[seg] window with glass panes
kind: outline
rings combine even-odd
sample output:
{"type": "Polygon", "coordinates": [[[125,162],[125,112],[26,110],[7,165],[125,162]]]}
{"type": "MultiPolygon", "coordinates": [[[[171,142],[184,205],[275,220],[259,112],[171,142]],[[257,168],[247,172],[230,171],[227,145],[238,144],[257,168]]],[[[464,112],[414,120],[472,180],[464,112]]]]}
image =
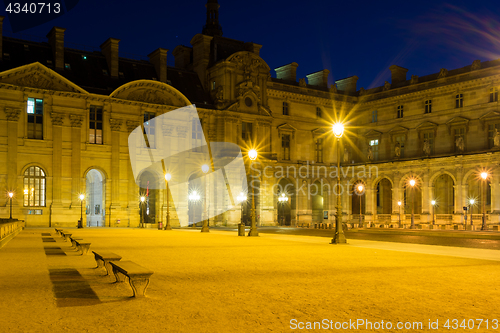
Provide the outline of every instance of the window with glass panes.
{"type": "Polygon", "coordinates": [[[490,89],[490,100],[488,101],[493,102],[497,102],[498,100],[498,89],[495,87],[491,88],[490,89]]]}
{"type": "Polygon", "coordinates": [[[28,98],[27,102],[28,130],[27,137],[30,139],[43,139],[43,99],[28,98]]]}
{"type": "Polygon", "coordinates": [[[402,105],[398,105],[397,108],[397,118],[403,118],[404,110],[404,106],[402,105]]]}
{"type": "Polygon", "coordinates": [[[433,154],[434,152],[434,132],[430,131],[428,132],[424,132],[423,135],[424,142],[426,139],[429,144],[430,148],[430,153],[433,154]]]}
{"type": "Polygon", "coordinates": [[[192,122],[192,147],[194,147],[194,151],[201,151],[201,148],[203,139],[203,135],[202,124],[201,125],[202,120],[200,119],[193,119],[192,122]]]}
{"type": "Polygon", "coordinates": [[[252,123],[244,122],[242,122],[242,138],[244,142],[250,142],[252,139],[252,123]]]}
{"type": "Polygon", "coordinates": [[[282,149],[283,159],[286,160],[290,160],[290,135],[288,134],[282,134],[282,149]]]}
{"type": "Polygon", "coordinates": [[[288,102],[283,102],[283,115],[289,115],[289,106],[288,102]]]}
{"type": "Polygon", "coordinates": [[[425,113],[431,113],[432,111],[432,101],[430,100],[426,100],[425,103],[425,113]]]}
{"type": "Polygon", "coordinates": [[[460,108],[463,107],[463,94],[457,94],[456,97],[456,108],[460,108]]]}
{"type": "Polygon", "coordinates": [[[316,114],[317,118],[322,118],[322,111],[320,107],[317,107],[316,110],[316,114]]]}
{"type": "Polygon", "coordinates": [[[103,112],[102,107],[96,106],[91,106],[89,114],[89,143],[94,144],[103,144],[103,137],[102,133],[103,131],[103,112]]]}
{"type": "Polygon", "coordinates": [[[373,160],[378,160],[379,148],[379,140],[377,139],[373,139],[375,140],[370,140],[370,145],[372,148],[373,160]]]}
{"type": "Polygon", "coordinates": [[[457,128],[455,129],[454,130],[454,139],[453,144],[455,148],[455,151],[458,151],[458,148],[456,144],[458,137],[462,137],[462,138],[464,141],[465,144],[465,128],[457,128]]]}
{"type": "Polygon", "coordinates": [[[318,138],[315,142],[315,152],[316,162],[318,163],[322,163],[323,161],[323,140],[322,138],[318,138]]]}
{"type": "Polygon", "coordinates": [[[24,189],[23,205],[29,207],[45,207],[46,189],[46,182],[45,173],[40,167],[34,166],[30,166],[24,173],[24,180],[23,191],[24,189]]]}
{"type": "Polygon", "coordinates": [[[374,123],[378,121],[378,112],[379,111],[375,110],[373,111],[372,112],[372,123],[374,123]]]}
{"type": "Polygon", "coordinates": [[[399,135],[395,137],[395,142],[399,142],[400,146],[400,157],[404,157],[404,153],[405,139],[406,139],[405,135],[399,135]]]}
{"type": "Polygon", "coordinates": [[[144,115],[144,120],[143,124],[144,128],[144,137],[146,144],[149,148],[155,148],[155,128],[152,122],[151,121],[155,116],[155,114],[150,112],[145,112],[144,115]]]}
{"type": "Polygon", "coordinates": [[[494,139],[495,131],[496,129],[499,133],[500,131],[500,123],[495,123],[497,124],[489,124],[488,127],[488,138],[489,148],[492,148],[494,145],[494,139]]]}

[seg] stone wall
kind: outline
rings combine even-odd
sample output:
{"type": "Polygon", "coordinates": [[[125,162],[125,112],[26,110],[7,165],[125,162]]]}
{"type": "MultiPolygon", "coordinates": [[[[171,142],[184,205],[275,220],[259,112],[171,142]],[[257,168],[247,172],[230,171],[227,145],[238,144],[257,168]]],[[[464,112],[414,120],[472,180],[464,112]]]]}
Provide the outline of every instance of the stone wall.
{"type": "Polygon", "coordinates": [[[17,220],[18,221],[8,222],[11,221],[7,219],[4,219],[0,220],[0,249],[4,246],[14,237],[22,230],[23,230],[25,226],[25,222],[17,220]]]}

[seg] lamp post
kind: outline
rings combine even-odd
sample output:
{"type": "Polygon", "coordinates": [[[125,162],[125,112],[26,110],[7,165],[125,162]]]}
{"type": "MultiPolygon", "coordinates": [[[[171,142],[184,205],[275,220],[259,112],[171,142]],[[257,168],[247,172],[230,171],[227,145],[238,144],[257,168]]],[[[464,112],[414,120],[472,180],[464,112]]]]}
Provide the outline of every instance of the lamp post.
{"type": "Polygon", "coordinates": [[[488,177],[488,173],[486,172],[482,172],[481,175],[482,180],[481,185],[482,205],[482,223],[481,230],[487,230],[486,221],[486,217],[485,192],[485,183],[488,177]]]}
{"type": "Polygon", "coordinates": [[[472,207],[475,203],[475,199],[471,198],[469,201],[469,206],[470,216],[471,230],[473,227],[473,222],[472,211],[472,207]]]}
{"type": "Polygon", "coordinates": [[[409,183],[411,187],[411,202],[412,206],[411,215],[411,224],[410,229],[415,229],[414,218],[414,187],[416,184],[416,183],[415,179],[411,179],[409,182],[409,183]]]}
{"type": "Polygon", "coordinates": [[[362,222],[362,196],[364,189],[364,188],[363,184],[358,184],[358,185],[356,188],[357,193],[359,197],[359,206],[360,204],[359,213],[359,227],[361,227],[363,223],[362,222]]]}
{"type": "MultiPolygon", "coordinates": [[[[208,212],[209,214],[207,207],[207,197],[209,193],[207,194],[207,177],[205,176],[205,186],[204,205],[204,217],[201,232],[209,232],[208,221],[208,212]]],[[[201,168],[201,169],[204,174],[208,174],[209,168],[208,164],[203,164],[201,168]]]]}
{"type": "Polygon", "coordinates": [[[141,196],[140,198],[141,204],[141,227],[144,228],[145,215],[144,212],[144,206],[146,198],[145,196],[141,196]]]}
{"type": "Polygon", "coordinates": [[[401,221],[401,207],[402,203],[403,202],[399,201],[397,203],[399,207],[399,228],[402,228],[401,221]]]}
{"type": "MultiPolygon", "coordinates": [[[[194,191],[188,196],[188,200],[194,203],[194,204],[199,201],[201,197],[200,196],[196,191],[194,191]]],[[[195,227],[195,222],[193,221],[192,227],[195,227]]]]}
{"type": "MultiPolygon", "coordinates": [[[[252,193],[252,198],[251,219],[251,227],[248,236],[258,236],[258,232],[256,224],[255,207],[255,197],[254,192],[253,181],[251,181],[252,193]]],[[[251,161],[255,161],[257,159],[258,153],[256,149],[250,149],[248,152],[248,157],[249,157],[251,161]]],[[[252,174],[252,179],[253,177],[253,172],[252,174]]]]}
{"type": "Polygon", "coordinates": [[[166,225],[164,230],[171,230],[170,220],[169,201],[169,182],[171,179],[171,174],[167,172],[165,175],[166,185],[167,206],[166,225]]]}
{"type": "Polygon", "coordinates": [[[79,197],[79,198],[81,202],[81,214],[80,223],[78,224],[78,228],[83,228],[83,203],[85,196],[84,194],[80,194],[79,197]]]}
{"type": "Polygon", "coordinates": [[[284,205],[287,201],[288,203],[288,197],[284,194],[286,193],[283,193],[279,196],[278,201],[282,208],[281,211],[282,212],[281,217],[281,224],[283,227],[284,223],[284,205]]]}
{"type": "Polygon", "coordinates": [[[431,200],[432,210],[432,218],[433,218],[432,223],[433,227],[435,224],[435,208],[436,202],[435,200],[431,200]]]}
{"type": "Polygon", "coordinates": [[[342,229],[342,208],[340,186],[340,139],[344,132],[344,126],[341,122],[336,122],[332,127],[333,133],[337,140],[336,146],[337,152],[337,190],[339,191],[337,194],[337,201],[336,224],[335,233],[334,237],[331,241],[331,244],[346,244],[346,239],[342,229]]]}
{"type": "Polygon", "coordinates": [[[12,220],[12,201],[14,193],[12,192],[8,192],[8,194],[10,202],[10,218],[8,219],[12,220]]]}

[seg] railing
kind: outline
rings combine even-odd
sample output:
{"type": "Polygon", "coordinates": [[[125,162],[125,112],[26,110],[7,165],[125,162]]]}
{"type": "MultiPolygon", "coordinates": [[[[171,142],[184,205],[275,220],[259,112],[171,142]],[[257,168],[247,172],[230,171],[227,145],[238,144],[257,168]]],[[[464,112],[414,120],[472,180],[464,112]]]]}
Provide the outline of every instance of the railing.
{"type": "Polygon", "coordinates": [[[453,215],[451,214],[435,214],[435,220],[437,221],[441,221],[452,222],[453,220],[453,215]]]}
{"type": "Polygon", "coordinates": [[[391,214],[377,214],[376,216],[376,220],[378,220],[380,222],[385,222],[389,221],[390,223],[391,219],[391,214]]]}

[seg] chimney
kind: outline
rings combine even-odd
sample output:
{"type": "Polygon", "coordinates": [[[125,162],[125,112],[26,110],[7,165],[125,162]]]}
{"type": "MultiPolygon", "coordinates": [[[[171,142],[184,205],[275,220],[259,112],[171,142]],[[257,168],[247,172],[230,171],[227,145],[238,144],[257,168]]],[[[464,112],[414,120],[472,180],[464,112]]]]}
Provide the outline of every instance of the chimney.
{"type": "Polygon", "coordinates": [[[150,54],[148,55],[150,63],[154,65],[159,81],[162,82],[166,83],[167,81],[167,55],[168,49],[159,48],[158,49],[154,51],[150,54]]]}
{"type": "Polygon", "coordinates": [[[246,50],[255,54],[258,56],[260,56],[260,50],[262,47],[262,45],[251,42],[247,42],[246,44],[245,42],[245,48],[246,50]]]}
{"type": "Polygon", "coordinates": [[[326,88],[328,84],[328,76],[330,72],[329,70],[325,69],[324,70],[313,73],[306,75],[308,82],[309,85],[313,85],[317,86],[324,87],[326,88]]]}
{"type": "Polygon", "coordinates": [[[298,66],[297,62],[292,62],[292,63],[276,68],[275,71],[278,79],[288,80],[296,82],[296,70],[298,66]]]}
{"type": "Polygon", "coordinates": [[[343,91],[349,93],[354,93],[357,91],[356,84],[358,77],[356,76],[352,76],[350,77],[335,81],[338,90],[343,91]]]}
{"type": "Polygon", "coordinates": [[[119,51],[118,45],[121,40],[113,38],[108,38],[100,47],[103,54],[106,58],[111,77],[117,78],[119,73],[119,68],[118,64],[119,60],[119,55],[118,51],[119,51]]]}
{"type": "Polygon", "coordinates": [[[175,66],[176,68],[187,69],[187,66],[191,63],[192,53],[192,48],[182,45],[178,45],[173,51],[172,53],[175,59],[175,66]]]}
{"type": "Polygon", "coordinates": [[[193,47],[193,70],[198,74],[200,81],[207,90],[208,88],[208,83],[206,73],[209,63],[210,58],[211,42],[214,37],[202,34],[197,34],[192,38],[190,42],[193,47]]]}
{"type": "Polygon", "coordinates": [[[3,58],[3,21],[5,17],[4,16],[0,16],[0,62],[3,58]]]}
{"type": "Polygon", "coordinates": [[[395,84],[406,81],[406,74],[408,71],[408,69],[395,65],[393,65],[389,67],[389,68],[391,72],[391,84],[395,84]]]}
{"type": "Polygon", "coordinates": [[[64,70],[64,34],[66,29],[58,27],[53,27],[47,35],[48,41],[51,46],[52,50],[55,68],[57,70],[64,70]]]}

